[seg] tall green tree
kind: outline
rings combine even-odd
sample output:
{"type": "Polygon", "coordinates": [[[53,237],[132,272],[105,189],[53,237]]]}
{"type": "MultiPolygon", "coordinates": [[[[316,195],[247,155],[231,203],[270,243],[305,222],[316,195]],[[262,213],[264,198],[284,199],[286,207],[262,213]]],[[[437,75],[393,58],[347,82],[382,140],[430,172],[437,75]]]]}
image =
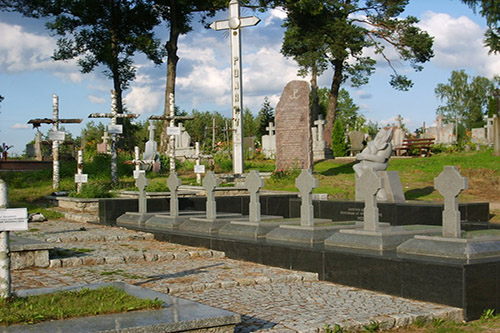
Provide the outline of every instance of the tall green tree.
{"type": "Polygon", "coordinates": [[[495,85],[493,81],[481,76],[470,76],[463,70],[458,71],[453,71],[446,84],[442,83],[437,85],[435,89],[435,95],[445,104],[438,107],[437,113],[442,115],[450,122],[455,122],[456,126],[462,125],[468,129],[483,126],[484,122],[483,118],[488,112],[488,108],[490,101],[490,97],[493,93],[495,85]]]}
{"type": "MultiPolygon", "coordinates": [[[[363,115],[359,114],[359,106],[354,103],[354,101],[347,90],[342,87],[339,91],[336,113],[336,119],[342,120],[340,121],[346,128],[346,130],[361,130],[365,123],[366,119],[363,115]]],[[[329,98],[329,89],[324,87],[318,89],[319,105],[319,114],[324,117],[327,111],[329,98]]]]}
{"type": "Polygon", "coordinates": [[[462,0],[462,2],[466,4],[474,10],[474,12],[479,11],[480,15],[484,17],[486,20],[488,27],[485,34],[484,44],[490,49],[490,53],[496,53],[500,52],[500,0],[462,0]]]}
{"type": "Polygon", "coordinates": [[[422,64],[430,60],[433,55],[432,47],[433,39],[428,34],[417,27],[418,20],[411,16],[404,18],[399,17],[406,7],[408,0],[393,0],[389,1],[373,0],[330,0],[326,1],[312,0],[276,0],[271,2],[273,6],[281,6],[286,9],[288,15],[284,25],[287,29],[285,36],[283,50],[285,55],[294,57],[304,71],[312,69],[314,65],[327,63],[333,70],[333,74],[326,117],[325,137],[329,146],[331,142],[331,134],[335,118],[340,88],[348,79],[352,86],[359,86],[367,83],[370,75],[374,72],[376,60],[366,54],[367,49],[372,49],[385,60],[393,71],[390,82],[393,87],[400,90],[408,90],[413,84],[405,75],[399,74],[385,51],[386,47],[391,47],[399,56],[400,60],[408,63],[416,71],[423,70],[422,64]]]}
{"type": "Polygon", "coordinates": [[[156,64],[161,64],[163,53],[158,39],[154,38],[153,29],[159,22],[154,8],[148,0],[22,0],[20,1],[4,1],[3,9],[15,10],[29,17],[37,17],[44,16],[52,19],[46,25],[49,30],[60,37],[57,42],[57,47],[53,56],[53,60],[67,60],[76,58],[82,73],[89,73],[102,64],[106,67],[104,74],[113,81],[113,88],[117,97],[117,113],[123,113],[122,93],[135,77],[136,69],[133,65],[132,56],[140,51],[156,64]]]}
{"type": "Polygon", "coordinates": [[[253,137],[257,135],[258,133],[258,129],[259,129],[256,117],[255,118],[253,114],[249,108],[245,108],[243,112],[243,125],[244,127],[243,132],[245,137],[253,137]]]}
{"type": "Polygon", "coordinates": [[[269,125],[270,122],[274,122],[275,117],[274,116],[274,109],[271,105],[269,99],[265,96],[261,109],[260,109],[256,120],[258,124],[258,129],[257,134],[259,138],[268,133],[266,129],[269,125]]]}
{"type": "Polygon", "coordinates": [[[348,146],[346,141],[345,132],[345,124],[342,124],[341,120],[337,118],[335,122],[334,127],[332,133],[332,150],[335,157],[340,157],[347,156],[348,146]]]}

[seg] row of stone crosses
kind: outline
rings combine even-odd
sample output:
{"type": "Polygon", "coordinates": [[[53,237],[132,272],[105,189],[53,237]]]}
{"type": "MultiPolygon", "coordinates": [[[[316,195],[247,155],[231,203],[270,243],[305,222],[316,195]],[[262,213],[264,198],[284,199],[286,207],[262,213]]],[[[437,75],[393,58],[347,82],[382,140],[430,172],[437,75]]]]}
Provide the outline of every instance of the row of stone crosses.
{"type": "MultiPolygon", "coordinates": [[[[456,166],[445,166],[443,171],[434,181],[435,187],[444,198],[443,227],[443,237],[454,238],[460,238],[461,234],[460,213],[458,207],[458,197],[461,191],[468,188],[467,178],[461,176],[456,166]]],[[[364,217],[363,230],[370,232],[376,232],[380,230],[379,214],[377,204],[377,193],[382,187],[382,180],[374,170],[369,169],[359,177],[359,196],[364,202],[364,217]]],[[[305,227],[314,227],[314,210],[312,196],[313,189],[318,186],[318,181],[312,174],[311,170],[303,169],[294,182],[299,191],[301,199],[300,218],[300,226],[305,227]]],[[[250,194],[249,213],[249,223],[261,223],[261,213],[259,197],[260,190],[264,185],[264,181],[256,170],[251,170],[245,180],[245,186],[250,194]]],[[[203,185],[206,195],[206,220],[215,220],[217,216],[215,189],[219,185],[219,181],[213,171],[208,171],[203,180],[203,185]]],[[[170,192],[170,217],[179,217],[178,193],[181,182],[176,173],[172,172],[166,181],[170,192]]],[[[140,172],[135,183],[139,191],[139,214],[147,214],[146,187],[149,183],[144,172],[140,172]]]]}

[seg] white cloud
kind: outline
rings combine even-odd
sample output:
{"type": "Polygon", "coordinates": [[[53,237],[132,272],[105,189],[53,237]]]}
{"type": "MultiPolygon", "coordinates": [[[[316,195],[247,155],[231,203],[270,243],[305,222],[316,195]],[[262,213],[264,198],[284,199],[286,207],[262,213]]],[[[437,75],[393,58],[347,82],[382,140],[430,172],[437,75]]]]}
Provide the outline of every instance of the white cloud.
{"type": "Polygon", "coordinates": [[[87,97],[91,103],[96,104],[102,104],[106,103],[106,99],[102,97],[92,96],[94,95],[88,95],[87,97]]]}
{"type": "Polygon", "coordinates": [[[155,111],[159,108],[162,101],[163,96],[163,92],[159,89],[155,89],[149,86],[133,86],[129,90],[128,94],[124,98],[127,109],[134,113],[140,114],[144,114],[151,113],[155,111]]]}
{"type": "Polygon", "coordinates": [[[9,128],[14,129],[28,129],[32,128],[32,125],[28,124],[18,123],[16,123],[9,128]]]}
{"type": "Polygon", "coordinates": [[[269,11],[269,17],[267,17],[264,23],[265,26],[271,25],[272,24],[274,20],[278,20],[282,21],[287,18],[287,14],[283,8],[279,7],[275,8],[274,8],[269,11]]]}
{"type": "Polygon", "coordinates": [[[477,24],[467,17],[463,16],[456,18],[444,13],[437,13],[429,11],[424,14],[419,26],[434,37],[434,50],[435,56],[431,61],[435,64],[442,67],[455,70],[463,68],[472,68],[477,72],[472,74],[480,75],[490,77],[500,72],[500,59],[498,56],[488,55],[488,49],[483,46],[484,30],[477,24]]]}

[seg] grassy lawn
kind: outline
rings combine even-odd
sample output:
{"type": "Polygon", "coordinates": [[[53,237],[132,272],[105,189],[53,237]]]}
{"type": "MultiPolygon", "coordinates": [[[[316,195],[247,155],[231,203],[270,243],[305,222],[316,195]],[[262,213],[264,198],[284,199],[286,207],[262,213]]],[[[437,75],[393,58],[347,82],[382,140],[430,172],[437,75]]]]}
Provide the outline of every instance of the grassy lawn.
{"type": "Polygon", "coordinates": [[[0,300],[0,325],[27,324],[33,324],[45,321],[98,315],[102,314],[119,313],[130,311],[152,309],[158,309],[162,307],[162,302],[158,300],[151,300],[139,299],[113,287],[103,287],[95,290],[85,289],[85,288],[78,291],[71,291],[33,296],[22,298],[15,297],[7,300],[0,300]]]}

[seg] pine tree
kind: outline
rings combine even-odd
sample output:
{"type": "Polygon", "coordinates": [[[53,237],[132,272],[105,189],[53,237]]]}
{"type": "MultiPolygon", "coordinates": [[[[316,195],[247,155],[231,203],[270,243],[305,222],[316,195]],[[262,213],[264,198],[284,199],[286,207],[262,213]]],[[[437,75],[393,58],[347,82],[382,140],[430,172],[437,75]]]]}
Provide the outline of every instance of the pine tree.
{"type": "Polygon", "coordinates": [[[347,156],[347,152],[348,148],[345,138],[345,131],[344,126],[340,120],[336,120],[334,124],[333,130],[332,133],[332,148],[335,157],[340,157],[347,156]]]}

